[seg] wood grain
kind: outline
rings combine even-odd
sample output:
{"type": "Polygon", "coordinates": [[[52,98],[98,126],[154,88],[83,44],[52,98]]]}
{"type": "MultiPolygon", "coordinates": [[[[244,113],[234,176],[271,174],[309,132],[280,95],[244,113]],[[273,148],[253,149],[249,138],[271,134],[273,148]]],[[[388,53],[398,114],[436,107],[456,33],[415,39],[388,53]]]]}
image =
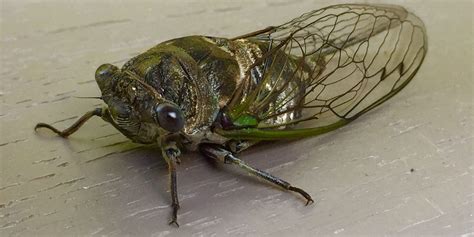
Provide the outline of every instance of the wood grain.
{"type": "Polygon", "coordinates": [[[66,127],[85,112],[100,105],[100,101],[74,98],[78,96],[98,96],[99,92],[93,77],[96,67],[105,62],[121,65],[129,58],[164,40],[180,36],[196,34],[233,36],[283,22],[310,10],[334,4],[334,1],[213,1],[131,1],[127,2],[89,1],[1,1],[1,104],[0,236],[9,236],[304,236],[327,235],[473,235],[473,84],[472,2],[459,0],[448,4],[441,1],[384,1],[404,5],[419,15],[427,25],[430,48],[425,62],[412,84],[387,103],[348,126],[324,136],[292,142],[265,143],[241,155],[248,162],[281,177],[310,192],[317,203],[306,208],[299,197],[264,184],[233,168],[210,164],[197,154],[185,154],[178,169],[179,196],[181,205],[179,229],[167,225],[170,215],[170,199],[167,190],[167,168],[156,147],[135,145],[100,119],[94,119],[68,140],[59,138],[46,131],[33,132],[36,122],[48,122],[60,127],[66,127]]]}

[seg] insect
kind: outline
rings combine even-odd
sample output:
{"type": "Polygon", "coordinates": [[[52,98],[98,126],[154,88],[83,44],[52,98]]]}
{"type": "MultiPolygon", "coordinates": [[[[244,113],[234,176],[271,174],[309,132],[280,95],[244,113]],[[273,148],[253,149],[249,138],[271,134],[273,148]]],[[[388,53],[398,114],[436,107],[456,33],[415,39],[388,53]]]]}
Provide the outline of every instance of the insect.
{"type": "Polygon", "coordinates": [[[308,193],[284,180],[249,165],[237,157],[238,153],[261,141],[268,140],[295,139],[327,133],[345,125],[376,107],[396,94],[410,82],[423,62],[427,49],[427,37],[421,20],[401,7],[388,5],[332,5],[306,13],[282,25],[270,27],[230,39],[205,36],[189,36],[166,41],[131,59],[121,68],[108,64],[103,64],[96,70],[95,79],[100,89],[105,106],[86,113],[70,127],[61,131],[48,124],[38,123],[34,129],[47,128],[65,138],[76,132],[90,117],[99,116],[134,142],[145,144],[158,144],[169,167],[172,214],[170,223],[178,226],[177,217],[179,206],[176,170],[182,150],[199,151],[205,156],[223,163],[236,165],[250,173],[282,188],[300,194],[308,205],[314,201],[308,193]]]}

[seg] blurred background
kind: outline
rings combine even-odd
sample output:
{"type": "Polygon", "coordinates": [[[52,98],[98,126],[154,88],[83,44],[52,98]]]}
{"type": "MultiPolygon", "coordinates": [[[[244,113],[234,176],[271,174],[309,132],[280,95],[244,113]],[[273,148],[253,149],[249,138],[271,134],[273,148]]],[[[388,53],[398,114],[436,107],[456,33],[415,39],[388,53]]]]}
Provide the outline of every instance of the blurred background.
{"type": "Polygon", "coordinates": [[[85,112],[100,105],[99,101],[74,98],[78,96],[100,96],[94,77],[95,70],[101,63],[110,63],[120,66],[127,60],[164,40],[187,35],[205,35],[230,37],[285,22],[308,11],[345,1],[312,0],[242,1],[32,1],[1,0],[0,129],[0,236],[228,236],[403,235],[448,236],[473,234],[473,61],[473,1],[405,1],[357,1],[361,3],[388,3],[402,5],[417,15],[425,22],[429,40],[429,51],[424,63],[412,83],[400,93],[380,107],[347,126],[324,136],[289,142],[265,143],[245,152],[240,156],[251,164],[274,174],[311,193],[316,202],[308,207],[296,196],[265,184],[234,168],[208,164],[199,154],[187,153],[178,169],[178,184],[181,209],[178,218],[181,227],[168,226],[170,203],[166,165],[155,147],[134,145],[111,126],[98,119],[93,119],[67,141],[45,132],[36,135],[32,129],[37,122],[48,122],[62,128],[69,125],[85,112]]]}

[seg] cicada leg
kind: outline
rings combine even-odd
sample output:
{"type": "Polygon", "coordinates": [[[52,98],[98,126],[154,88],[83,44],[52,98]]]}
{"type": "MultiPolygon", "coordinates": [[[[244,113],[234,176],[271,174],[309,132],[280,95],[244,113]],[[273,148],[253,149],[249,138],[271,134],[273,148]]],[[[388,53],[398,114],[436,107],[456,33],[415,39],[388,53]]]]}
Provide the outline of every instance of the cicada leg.
{"type": "Polygon", "coordinates": [[[179,202],[177,188],[177,180],[176,167],[178,163],[179,165],[179,160],[180,150],[176,147],[174,143],[161,143],[160,145],[162,149],[162,154],[164,158],[168,165],[170,183],[170,187],[172,203],[172,218],[169,224],[174,224],[179,227],[177,220],[177,214],[180,207],[179,202]]]}
{"type": "Polygon", "coordinates": [[[207,157],[217,160],[226,164],[233,164],[237,165],[241,168],[254,175],[272,183],[286,190],[292,191],[298,193],[303,196],[306,200],[306,206],[314,202],[310,195],[308,193],[301,189],[293,186],[288,182],[272,175],[266,172],[250,166],[243,161],[238,158],[231,152],[227,150],[223,147],[219,145],[215,144],[201,144],[199,148],[201,152],[207,157]]]}
{"type": "Polygon", "coordinates": [[[239,153],[258,143],[260,141],[248,140],[230,140],[230,141],[226,143],[226,147],[234,154],[239,153]]]}
{"type": "Polygon", "coordinates": [[[49,129],[60,136],[64,138],[66,138],[70,135],[75,132],[88,120],[92,117],[95,116],[102,116],[103,112],[103,108],[97,108],[91,111],[90,111],[85,114],[78,120],[72,125],[64,130],[61,131],[52,126],[52,125],[44,123],[39,123],[34,127],[35,131],[39,128],[45,128],[49,129]]]}

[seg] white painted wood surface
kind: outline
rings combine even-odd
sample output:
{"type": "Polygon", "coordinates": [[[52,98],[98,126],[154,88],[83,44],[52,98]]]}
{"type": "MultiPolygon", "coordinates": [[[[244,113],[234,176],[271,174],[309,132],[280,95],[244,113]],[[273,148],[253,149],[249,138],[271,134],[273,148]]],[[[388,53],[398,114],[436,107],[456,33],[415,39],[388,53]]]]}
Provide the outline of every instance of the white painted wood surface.
{"type": "Polygon", "coordinates": [[[379,108],[346,127],[325,136],[287,143],[283,142],[265,144],[245,152],[242,157],[251,164],[271,172],[310,192],[317,202],[307,208],[295,194],[282,192],[230,167],[212,166],[197,154],[186,154],[178,170],[179,194],[182,208],[179,215],[180,229],[167,225],[170,215],[170,199],[167,191],[167,169],[156,148],[134,145],[101,119],[94,119],[68,140],[55,137],[48,132],[34,133],[33,128],[37,122],[50,122],[59,127],[66,127],[85,112],[99,105],[99,101],[73,98],[77,96],[98,96],[99,92],[93,77],[96,67],[106,61],[120,66],[129,58],[164,40],[180,36],[198,34],[232,36],[286,21],[307,11],[342,1],[177,1],[1,1],[1,105],[0,236],[257,236],[384,235],[473,235],[473,50],[472,1],[384,1],[405,5],[425,21],[429,37],[429,50],[427,59],[413,82],[406,89],[379,108]]]}

